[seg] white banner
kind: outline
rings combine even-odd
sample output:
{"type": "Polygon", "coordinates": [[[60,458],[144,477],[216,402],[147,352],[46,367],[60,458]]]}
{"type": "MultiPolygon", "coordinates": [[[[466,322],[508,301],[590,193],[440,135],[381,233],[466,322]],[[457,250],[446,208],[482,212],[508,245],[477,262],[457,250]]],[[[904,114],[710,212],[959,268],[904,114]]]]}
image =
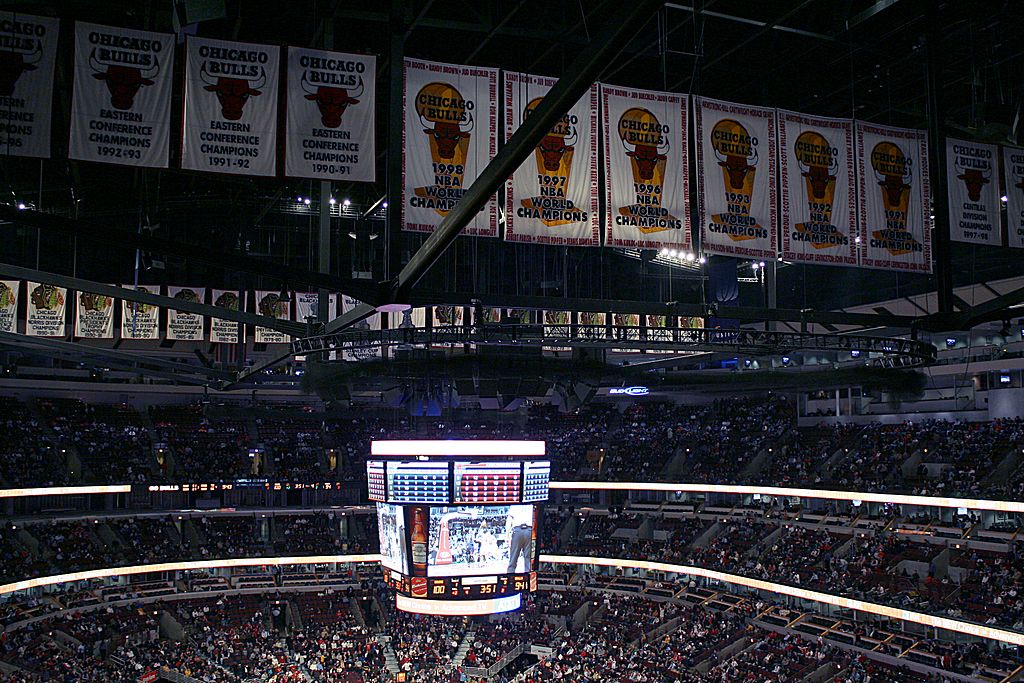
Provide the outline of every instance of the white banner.
{"type": "Polygon", "coordinates": [[[1008,246],[1018,248],[1024,248],[1024,149],[1019,148],[1005,147],[1003,153],[1004,186],[1007,198],[1007,225],[1008,246]]]}
{"type": "Polygon", "coordinates": [[[856,122],[856,141],[858,161],[858,207],[861,244],[861,265],[871,268],[925,272],[931,272],[931,223],[927,214],[930,206],[927,145],[925,131],[886,127],[856,122]]]}
{"type": "Polygon", "coordinates": [[[324,179],[373,182],[375,178],[375,91],[376,57],[371,55],[358,55],[288,47],[286,143],[285,170],[287,176],[324,179]]]}
{"type": "Polygon", "coordinates": [[[604,151],[606,211],[606,245],[635,248],[667,248],[688,251],[692,248],[689,212],[688,127],[688,95],[615,87],[601,84],[604,151]]]}
{"type": "Polygon", "coordinates": [[[26,334],[31,336],[52,337],[62,337],[66,336],[65,319],[67,289],[53,285],[41,283],[26,282],[27,291],[26,334]]]}
{"type": "MultiPolygon", "coordinates": [[[[256,304],[255,314],[280,320],[290,320],[290,306],[291,296],[281,298],[280,291],[257,290],[255,294],[256,304]]],[[[290,337],[284,333],[265,327],[255,326],[255,343],[290,343],[290,337]]]]}
{"type": "Polygon", "coordinates": [[[273,46],[190,37],[187,44],[185,111],[182,169],[272,177],[276,172],[276,145],[280,48],[273,46]]]}
{"type": "Polygon", "coordinates": [[[114,297],[79,291],[76,294],[76,315],[74,336],[81,338],[102,339],[113,339],[114,297]]]}
{"type": "MultiPolygon", "coordinates": [[[[381,357],[382,353],[380,347],[356,349],[346,349],[343,353],[343,360],[358,361],[381,357]]],[[[373,314],[364,320],[354,324],[350,329],[357,329],[380,330],[382,314],[378,312],[373,314]]],[[[342,314],[347,313],[363,303],[357,299],[342,295],[342,314]]]]}
{"type": "Polygon", "coordinates": [[[54,70],[59,34],[59,20],[55,18],[39,17],[21,13],[0,12],[0,111],[2,115],[0,129],[0,154],[25,157],[50,158],[52,96],[54,91],[54,70]]]}
{"type": "Polygon", "coordinates": [[[0,331],[14,333],[18,332],[17,325],[18,300],[20,289],[20,281],[16,280],[0,280],[0,331]]]}
{"type": "MultiPolygon", "coordinates": [[[[531,155],[506,182],[505,237],[507,241],[569,246],[600,246],[600,235],[597,184],[597,112],[598,90],[595,84],[543,138],[531,155]]],[[[505,92],[505,138],[506,142],[542,100],[558,79],[509,72],[504,73],[505,92]]]]}
{"type": "MultiPolygon", "coordinates": [[[[170,340],[193,341],[202,341],[204,337],[204,316],[191,313],[181,312],[174,309],[167,309],[167,319],[166,338],[170,340]]],[[[204,303],[205,295],[205,288],[168,286],[167,291],[168,296],[175,299],[200,304],[204,303]]]]}
{"type": "MultiPolygon", "coordinates": [[[[296,321],[304,324],[308,322],[309,318],[318,319],[318,305],[319,299],[318,292],[298,292],[294,293],[295,301],[296,321]]],[[[337,307],[338,295],[334,293],[329,293],[328,306],[328,321],[335,319],[337,316],[337,307]]]]}
{"type": "Polygon", "coordinates": [[[748,106],[696,97],[697,165],[704,171],[698,179],[698,201],[703,251],[733,256],[761,259],[777,257],[776,175],[776,118],[774,109],[748,106]]]}
{"type": "Polygon", "coordinates": [[[946,138],[946,169],[948,190],[950,237],[954,241],[1001,246],[1000,201],[998,167],[999,150],[998,146],[946,138]]]}
{"type": "MultiPolygon", "coordinates": [[[[543,310],[543,333],[545,336],[568,337],[571,333],[571,312],[560,310],[543,310]]],[[[567,351],[572,351],[572,347],[542,346],[542,351],[560,352],[567,351]]]]}
{"type": "Polygon", "coordinates": [[[810,263],[853,266],[857,265],[856,193],[854,167],[853,125],[851,120],[816,117],[780,110],[778,114],[780,158],[781,191],[782,257],[787,260],[810,263]]]}
{"type": "MultiPolygon", "coordinates": [[[[467,187],[472,184],[497,151],[498,101],[498,71],[494,69],[446,64],[405,59],[404,91],[405,143],[402,148],[403,160],[403,192],[402,225],[405,230],[431,232],[462,197],[467,187]]],[[[497,237],[498,215],[496,198],[492,197],[461,234],[497,237]]]]}
{"type": "Polygon", "coordinates": [[[74,93],[72,105],[69,157],[80,160],[122,164],[141,167],[167,168],[168,162],[175,39],[173,35],[77,22],[76,27],[74,93]]]}
{"type": "MultiPolygon", "coordinates": [[[[211,317],[211,326],[210,341],[216,343],[239,343],[241,323],[211,317]]],[[[239,295],[237,291],[213,289],[212,294],[213,306],[236,311],[240,310],[239,301],[239,295]]]]}
{"type": "MultiPolygon", "coordinates": [[[[154,340],[159,339],[159,307],[154,305],[122,300],[121,338],[135,340],[154,340]]],[[[134,287],[125,285],[125,289],[154,294],[160,294],[160,286],[142,286],[134,287]]]]}

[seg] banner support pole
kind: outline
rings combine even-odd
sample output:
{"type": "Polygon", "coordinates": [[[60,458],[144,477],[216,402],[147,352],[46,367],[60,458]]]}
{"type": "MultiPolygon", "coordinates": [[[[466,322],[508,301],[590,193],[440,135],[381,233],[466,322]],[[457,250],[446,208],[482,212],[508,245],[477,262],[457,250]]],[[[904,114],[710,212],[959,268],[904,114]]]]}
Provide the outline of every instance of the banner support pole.
{"type": "MultiPolygon", "coordinates": [[[[925,0],[926,28],[926,64],[929,164],[932,207],[922,207],[922,211],[934,210],[933,244],[935,261],[935,282],[937,293],[939,313],[948,314],[953,313],[953,291],[948,198],[948,181],[946,171],[946,150],[944,132],[944,112],[941,105],[941,53],[938,3],[925,0]]],[[[929,223],[925,222],[926,230],[929,223]]]]}

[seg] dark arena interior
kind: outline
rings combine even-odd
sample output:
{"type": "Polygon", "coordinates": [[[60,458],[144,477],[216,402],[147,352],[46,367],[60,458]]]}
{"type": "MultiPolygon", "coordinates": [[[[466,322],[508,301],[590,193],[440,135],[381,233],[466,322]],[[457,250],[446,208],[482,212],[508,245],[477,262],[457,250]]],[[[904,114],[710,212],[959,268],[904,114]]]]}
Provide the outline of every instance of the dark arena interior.
{"type": "Polygon", "coordinates": [[[1024,680],[1024,14],[1020,0],[376,0],[0,0],[0,683],[1008,683],[1024,680]]]}

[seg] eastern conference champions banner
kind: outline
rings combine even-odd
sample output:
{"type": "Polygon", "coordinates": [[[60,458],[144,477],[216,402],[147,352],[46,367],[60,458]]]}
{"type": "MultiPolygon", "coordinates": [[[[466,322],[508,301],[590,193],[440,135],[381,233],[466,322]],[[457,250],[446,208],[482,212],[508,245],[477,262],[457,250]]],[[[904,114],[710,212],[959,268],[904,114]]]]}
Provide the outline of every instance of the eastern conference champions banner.
{"type": "Polygon", "coordinates": [[[51,117],[54,70],[59,32],[59,19],[0,12],[0,154],[27,157],[50,158],[51,117]]]}
{"type": "Polygon", "coordinates": [[[287,176],[373,182],[375,178],[375,91],[376,57],[368,55],[357,55],[288,47],[286,151],[285,170],[287,176]]]}
{"type": "Polygon", "coordinates": [[[698,184],[698,200],[703,250],[707,252],[742,257],[775,259],[777,250],[776,211],[776,158],[775,113],[773,109],[754,107],[701,98],[696,98],[697,163],[703,172],[698,184]]]}
{"type": "Polygon", "coordinates": [[[185,110],[182,169],[261,176],[273,176],[276,172],[276,145],[280,48],[273,46],[190,37],[187,47],[185,110]]]}
{"type": "Polygon", "coordinates": [[[629,89],[601,85],[602,100],[607,217],[606,221],[607,245],[626,247],[653,248],[661,247],[687,250],[691,249],[688,193],[687,128],[687,95],[629,89]]]}
{"type": "MultiPolygon", "coordinates": [[[[403,192],[402,225],[407,231],[431,232],[456,204],[497,151],[498,70],[494,69],[446,64],[407,59],[404,63],[405,71],[404,89],[405,137],[403,148],[403,192]]],[[[493,237],[497,235],[497,201],[493,196],[461,234],[493,237]]]]}
{"type": "MultiPolygon", "coordinates": [[[[598,88],[593,84],[588,92],[551,128],[528,158],[506,182],[505,239],[509,241],[568,246],[600,246],[597,183],[597,110],[598,88]]],[[[505,138],[506,142],[540,103],[558,79],[509,72],[504,73],[505,92],[505,138]]]]}
{"type": "Polygon", "coordinates": [[[168,164],[171,105],[175,42],[173,35],[81,23],[76,23],[75,71],[69,151],[69,157],[75,159],[147,167],[167,168],[168,164]]]}
{"type": "Polygon", "coordinates": [[[931,236],[926,213],[929,209],[929,192],[926,137],[923,131],[884,127],[858,122],[856,126],[858,165],[858,205],[862,252],[861,263],[865,267],[922,272],[931,272],[931,236]]]}
{"type": "Polygon", "coordinates": [[[778,111],[780,158],[781,192],[782,258],[793,261],[837,265],[857,265],[856,224],[856,190],[854,180],[853,124],[851,120],[814,117],[792,112],[778,111]]]}
{"type": "Polygon", "coordinates": [[[998,146],[946,138],[946,156],[950,230],[950,238],[956,241],[1001,246],[1001,241],[998,159],[998,146]]]}
{"type": "Polygon", "coordinates": [[[1003,164],[1007,201],[1008,247],[1024,248],[1024,149],[1007,147],[1003,151],[1003,164]]]}

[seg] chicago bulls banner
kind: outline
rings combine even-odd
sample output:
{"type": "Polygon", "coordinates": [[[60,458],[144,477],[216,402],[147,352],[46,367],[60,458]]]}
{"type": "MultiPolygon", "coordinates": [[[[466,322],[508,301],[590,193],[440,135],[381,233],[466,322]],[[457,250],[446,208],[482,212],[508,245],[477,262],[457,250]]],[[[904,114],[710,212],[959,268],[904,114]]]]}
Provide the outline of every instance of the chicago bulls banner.
{"type": "MultiPolygon", "coordinates": [[[[159,339],[159,307],[154,305],[125,300],[122,300],[121,339],[140,340],[154,340],[159,339]]],[[[135,287],[127,286],[126,289],[134,289],[138,292],[160,294],[159,286],[141,286],[135,287]]]]}
{"type": "Polygon", "coordinates": [[[602,116],[606,192],[606,244],[623,247],[691,249],[688,189],[688,95],[639,90],[601,85],[602,116]]]}
{"type": "MultiPolygon", "coordinates": [[[[290,296],[282,298],[279,291],[256,290],[255,294],[256,300],[256,314],[263,316],[283,320],[290,320],[290,296]]],[[[288,343],[290,340],[288,335],[273,329],[255,326],[255,343],[288,343]]]]}
{"type": "Polygon", "coordinates": [[[16,280],[0,280],[0,331],[5,332],[17,332],[17,320],[18,300],[20,289],[20,281],[16,280]]]}
{"type": "Polygon", "coordinates": [[[277,111],[280,49],[274,46],[189,37],[187,47],[185,110],[182,168],[193,170],[262,176],[273,176],[276,172],[277,111]]]}
{"type": "Polygon", "coordinates": [[[74,93],[72,105],[69,157],[80,160],[121,164],[142,167],[167,168],[168,162],[175,39],[173,35],[77,22],[76,27],[74,93]]]}
{"type": "Polygon", "coordinates": [[[26,282],[26,288],[28,292],[26,318],[26,334],[30,336],[53,337],[62,337],[66,336],[65,321],[67,289],[53,285],[44,283],[26,282]]]}
{"type": "MultiPolygon", "coordinates": [[[[193,341],[202,341],[204,337],[204,316],[192,313],[187,313],[172,309],[167,309],[167,317],[166,338],[170,340],[193,341]]],[[[199,287],[188,287],[168,286],[167,291],[169,297],[180,300],[199,304],[204,303],[205,295],[205,288],[199,287]]]]}
{"type": "Polygon", "coordinates": [[[1011,147],[1006,147],[1002,149],[1003,159],[1004,185],[1007,198],[1007,228],[1008,246],[1018,248],[1024,248],[1024,149],[1011,147]]]}
{"type": "MultiPolygon", "coordinates": [[[[405,73],[404,88],[405,142],[403,149],[403,191],[402,224],[407,231],[431,232],[462,197],[465,191],[496,153],[497,143],[498,71],[494,69],[446,64],[407,59],[404,63],[405,73]]],[[[462,232],[467,235],[497,236],[497,201],[493,196],[462,232]]]]}
{"type": "MultiPolygon", "coordinates": [[[[226,343],[231,344],[238,343],[241,332],[241,323],[215,318],[211,318],[211,327],[210,341],[216,343],[226,343]]],[[[240,310],[239,301],[239,293],[236,291],[212,289],[213,306],[236,311],[240,310]]]]}
{"type": "Polygon", "coordinates": [[[697,162],[703,173],[698,180],[698,206],[701,225],[702,249],[707,252],[750,258],[775,258],[777,250],[776,180],[776,118],[774,109],[749,106],[701,98],[696,98],[696,112],[697,162]]]}
{"type": "Polygon", "coordinates": [[[780,157],[781,192],[782,254],[786,260],[823,264],[854,266],[858,264],[856,238],[856,195],[854,168],[853,128],[851,120],[816,117],[780,110],[778,114],[780,157]]]}
{"type": "Polygon", "coordinates": [[[955,241],[994,245],[1001,245],[1000,200],[998,177],[998,146],[947,138],[946,143],[946,157],[950,229],[950,238],[955,241]]]}
{"type": "Polygon", "coordinates": [[[74,336],[81,338],[102,339],[113,339],[113,325],[114,299],[108,296],[79,291],[76,294],[76,315],[74,336]]]}
{"type": "MultiPolygon", "coordinates": [[[[368,348],[349,349],[343,350],[343,360],[358,361],[381,357],[383,353],[380,346],[368,348]]],[[[381,330],[382,314],[377,312],[347,329],[381,330]]],[[[342,295],[342,314],[347,313],[363,303],[352,297],[342,295]]]]}
{"type": "Polygon", "coordinates": [[[856,146],[858,162],[858,208],[861,243],[861,265],[870,268],[924,272],[931,272],[931,243],[930,222],[927,218],[930,204],[926,137],[924,131],[879,126],[862,122],[856,122],[856,146]]]}
{"type": "Polygon", "coordinates": [[[375,178],[375,89],[376,57],[369,55],[357,55],[289,47],[288,52],[286,143],[285,169],[288,176],[373,182],[375,178]]]}
{"type": "Polygon", "coordinates": [[[20,13],[0,12],[0,113],[0,154],[14,156],[44,158],[50,158],[51,118],[54,70],[59,33],[59,19],[40,17],[20,13]]]}
{"type": "MultiPolygon", "coordinates": [[[[597,182],[597,113],[598,87],[594,85],[543,138],[534,151],[506,182],[505,239],[509,241],[572,246],[600,246],[597,182]]],[[[509,139],[558,80],[552,78],[505,72],[505,141],[509,139]]]]}

